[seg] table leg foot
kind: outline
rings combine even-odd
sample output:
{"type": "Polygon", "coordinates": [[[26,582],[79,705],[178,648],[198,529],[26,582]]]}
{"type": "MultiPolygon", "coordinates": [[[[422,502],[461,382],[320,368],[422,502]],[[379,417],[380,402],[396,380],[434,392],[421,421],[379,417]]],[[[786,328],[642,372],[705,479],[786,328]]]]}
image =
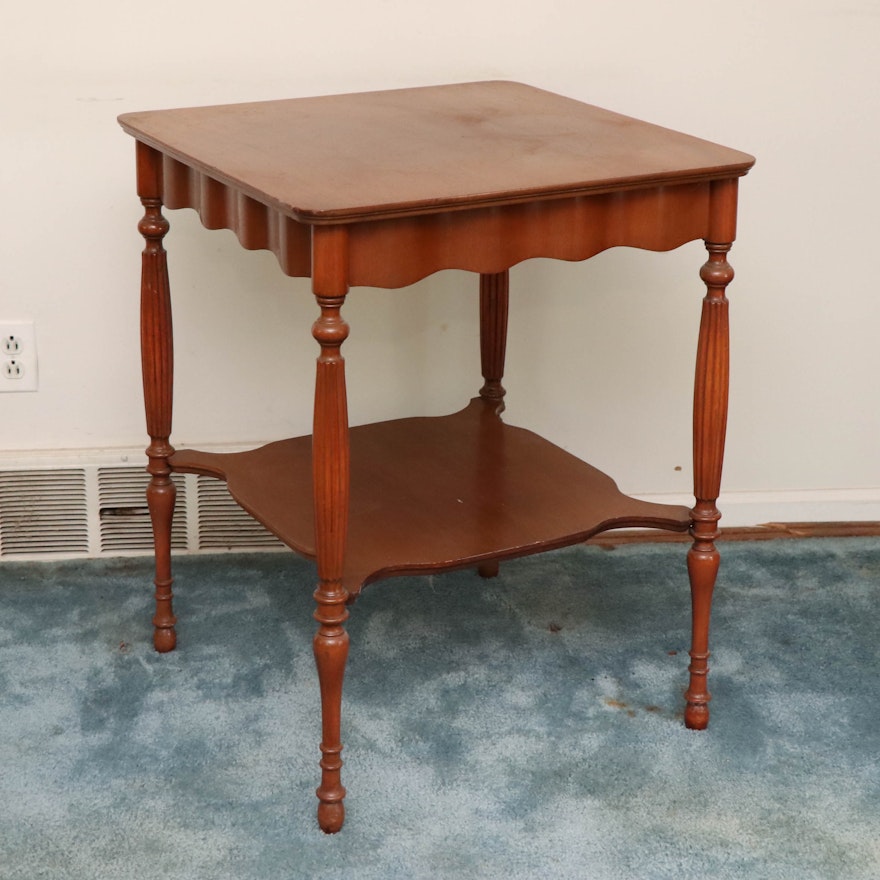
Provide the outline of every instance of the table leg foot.
{"type": "Polygon", "coordinates": [[[685,726],[691,730],[704,730],[708,728],[709,718],[709,708],[704,704],[699,704],[687,703],[685,711],[685,726]]]}
{"type": "Polygon", "coordinates": [[[478,574],[483,578],[488,579],[493,578],[498,576],[500,569],[500,565],[498,561],[489,561],[478,566],[478,574]]]}
{"type": "Polygon", "coordinates": [[[321,802],[318,807],[317,813],[318,823],[321,830],[327,834],[333,834],[339,832],[343,826],[345,815],[344,803],[341,801],[337,802],[321,802]]]}
{"type": "Polygon", "coordinates": [[[166,653],[175,650],[177,642],[176,630],[173,626],[167,627],[154,626],[154,631],[153,642],[155,650],[159,653],[166,653]]]}

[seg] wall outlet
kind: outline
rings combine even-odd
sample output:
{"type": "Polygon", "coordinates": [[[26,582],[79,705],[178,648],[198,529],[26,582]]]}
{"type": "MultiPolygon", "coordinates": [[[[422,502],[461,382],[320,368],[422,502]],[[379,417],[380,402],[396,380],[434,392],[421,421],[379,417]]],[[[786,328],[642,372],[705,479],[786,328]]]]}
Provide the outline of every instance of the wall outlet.
{"type": "Polygon", "coordinates": [[[34,326],[34,322],[16,321],[0,321],[0,392],[13,392],[36,391],[38,387],[37,355],[34,326]]]}

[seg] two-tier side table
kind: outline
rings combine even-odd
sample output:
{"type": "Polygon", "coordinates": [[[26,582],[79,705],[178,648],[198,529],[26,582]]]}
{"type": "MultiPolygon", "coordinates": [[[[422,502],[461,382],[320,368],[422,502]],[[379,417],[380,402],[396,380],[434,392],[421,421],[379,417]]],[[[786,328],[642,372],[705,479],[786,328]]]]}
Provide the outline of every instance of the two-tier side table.
{"type": "Polygon", "coordinates": [[[147,493],[155,537],[156,579],[155,647],[172,651],[176,642],[171,586],[170,531],[175,498],[172,472],[198,473],[224,479],[234,500],[290,547],[317,562],[315,655],[321,695],[322,729],[318,818],[324,832],[339,831],[344,820],[340,726],[343,675],[348,651],[347,608],[367,583],[393,575],[472,567],[491,577],[502,560],[578,543],[608,528],[645,527],[691,532],[694,541],[687,555],[693,618],[685,722],[694,729],[708,724],[707,658],[711,598],[719,562],[717,509],[727,413],[729,251],[735,236],[738,179],[754,164],[749,155],[521,84],[481,82],[403,90],[125,114],[119,122],[137,141],[137,188],[143,206],[142,355],[151,480],[147,493]],[[700,273],[706,287],[698,342],[694,413],[694,508],[648,503],[624,496],[609,477],[533,433],[502,421],[509,267],[533,257],[584,260],[614,245],[665,251],[702,238],[710,254],[700,273]],[[288,276],[310,277],[318,315],[311,332],[319,347],[312,436],[278,440],[256,450],[226,454],[174,450],[170,443],[172,407],[171,297],[163,239],[169,227],[161,208],[195,208],[207,229],[231,228],[246,249],[271,249],[288,276]],[[351,287],[401,288],[449,267],[479,274],[479,314],[483,384],[478,396],[454,415],[396,420],[349,428],[342,346],[350,331],[341,310],[351,287]]]}

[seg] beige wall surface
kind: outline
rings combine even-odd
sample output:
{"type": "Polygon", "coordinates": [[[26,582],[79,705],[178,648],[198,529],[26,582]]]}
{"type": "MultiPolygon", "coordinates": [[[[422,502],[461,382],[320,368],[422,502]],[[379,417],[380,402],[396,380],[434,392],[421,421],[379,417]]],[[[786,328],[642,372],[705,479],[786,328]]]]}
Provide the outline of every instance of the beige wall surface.
{"type": "MultiPolygon", "coordinates": [[[[50,450],[144,447],[138,351],[139,205],[134,191],[133,144],[114,120],[127,111],[498,78],[519,80],[750,152],[759,160],[741,186],[739,239],[733,250],[731,406],[724,488],[743,519],[880,518],[880,303],[873,257],[880,228],[880,96],[880,5],[874,0],[683,0],[673,4],[579,0],[450,0],[432,5],[400,0],[328,0],[324,3],[89,0],[3,4],[4,53],[0,59],[0,319],[33,319],[36,325],[40,373],[39,392],[0,395],[0,459],[50,450]]],[[[704,248],[695,242],[667,255],[615,249],[579,265],[533,260],[513,269],[507,378],[509,421],[535,429],[616,477],[624,491],[644,495],[686,495],[690,487],[690,406],[704,248]]],[[[176,349],[175,441],[179,444],[259,442],[309,431],[315,347],[308,328],[316,312],[307,281],[284,278],[271,254],[241,250],[232,233],[203,231],[194,212],[168,212],[176,349]]],[[[403,291],[353,290],[347,306],[351,422],[457,410],[479,388],[475,278],[446,271],[403,291]]]]}

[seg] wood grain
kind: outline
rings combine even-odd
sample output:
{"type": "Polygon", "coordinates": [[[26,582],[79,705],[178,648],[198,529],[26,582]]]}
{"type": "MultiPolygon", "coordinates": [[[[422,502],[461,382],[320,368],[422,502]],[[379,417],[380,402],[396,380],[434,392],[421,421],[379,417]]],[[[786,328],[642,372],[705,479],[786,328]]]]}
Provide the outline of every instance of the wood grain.
{"type": "MultiPolygon", "coordinates": [[[[490,559],[513,558],[579,542],[608,529],[644,526],[685,531],[692,521],[687,507],[644,502],[624,496],[609,477],[532,432],[506,424],[477,398],[465,409],[451,416],[396,420],[351,428],[351,509],[343,583],[353,597],[367,584],[388,576],[476,566],[490,559]]],[[[311,504],[311,437],[274,442],[254,451],[224,454],[180,450],[171,458],[174,471],[201,473],[227,480],[232,497],[283,541],[303,555],[314,558],[316,552],[311,504]]]]}
{"type": "Polygon", "coordinates": [[[495,81],[458,84],[411,89],[124,114],[119,123],[135,137],[241,193],[308,224],[348,222],[407,214],[446,213],[455,209],[527,203],[554,197],[739,176],[755,161],[747,154],[520,83],[495,81]]]}

